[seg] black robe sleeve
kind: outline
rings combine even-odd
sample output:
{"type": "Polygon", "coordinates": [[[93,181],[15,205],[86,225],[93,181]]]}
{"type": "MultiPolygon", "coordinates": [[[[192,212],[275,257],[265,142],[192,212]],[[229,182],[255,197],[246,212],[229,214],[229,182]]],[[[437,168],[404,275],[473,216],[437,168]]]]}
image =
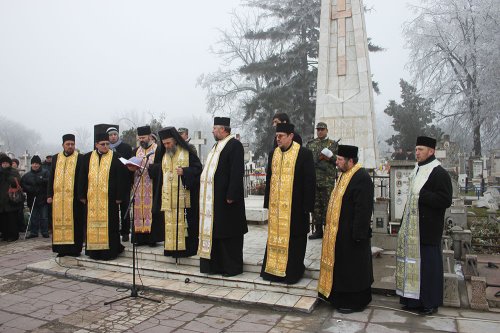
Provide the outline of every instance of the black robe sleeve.
{"type": "Polygon", "coordinates": [[[87,198],[88,184],[88,176],[90,157],[92,153],[92,152],[85,154],[82,158],[82,163],[79,174],[78,189],[78,199],[81,200],[86,200],[87,198]]]}
{"type": "Polygon", "coordinates": [[[304,162],[303,166],[304,168],[303,172],[304,176],[303,178],[304,198],[304,208],[305,212],[314,212],[315,197],[316,177],[314,163],[312,152],[308,149],[304,149],[304,162]]]}
{"type": "Polygon", "coordinates": [[[272,160],[274,152],[274,150],[273,150],[269,152],[269,154],[268,161],[266,171],[266,184],[264,196],[264,208],[269,208],[270,185],[270,184],[272,173],[272,160]]]}
{"type": "Polygon", "coordinates": [[[241,182],[244,177],[244,150],[242,145],[239,141],[235,144],[232,144],[233,148],[230,163],[230,174],[228,186],[226,196],[226,200],[232,200],[234,201],[243,200],[243,194],[241,190],[241,182]]]}
{"type": "Polygon", "coordinates": [[[183,168],[183,174],[181,178],[183,185],[189,190],[199,185],[200,180],[200,176],[202,172],[202,165],[197,155],[192,152],[189,152],[189,167],[183,168]]]}
{"type": "Polygon", "coordinates": [[[432,190],[425,186],[421,189],[419,197],[419,204],[427,206],[432,208],[441,209],[450,207],[452,202],[452,188],[451,179],[443,168],[437,166],[431,173],[427,182],[432,184],[432,190]]]}
{"type": "Polygon", "coordinates": [[[54,194],[53,185],[55,172],[57,161],[58,154],[54,154],[52,158],[51,171],[49,174],[47,190],[47,198],[52,198],[54,194]]]}
{"type": "Polygon", "coordinates": [[[353,220],[352,237],[354,241],[365,240],[371,238],[370,222],[373,209],[374,187],[371,179],[368,173],[363,168],[356,173],[359,173],[356,178],[352,193],[353,205],[353,214],[354,212],[353,220]]]}

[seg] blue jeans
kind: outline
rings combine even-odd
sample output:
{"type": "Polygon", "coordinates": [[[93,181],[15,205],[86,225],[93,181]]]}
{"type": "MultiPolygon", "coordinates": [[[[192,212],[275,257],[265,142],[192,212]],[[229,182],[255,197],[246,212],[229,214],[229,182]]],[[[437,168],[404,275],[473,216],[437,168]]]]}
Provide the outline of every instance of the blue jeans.
{"type": "Polygon", "coordinates": [[[35,204],[33,208],[31,217],[30,226],[30,234],[34,235],[38,235],[39,230],[43,236],[48,234],[48,204],[38,205],[35,204]]]}

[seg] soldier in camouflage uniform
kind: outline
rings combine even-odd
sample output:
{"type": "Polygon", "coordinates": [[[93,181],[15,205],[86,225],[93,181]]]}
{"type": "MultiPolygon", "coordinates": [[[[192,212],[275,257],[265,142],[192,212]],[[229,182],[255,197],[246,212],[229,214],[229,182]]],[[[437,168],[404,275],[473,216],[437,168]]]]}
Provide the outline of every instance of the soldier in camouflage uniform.
{"type": "Polygon", "coordinates": [[[316,177],[316,197],[313,215],[313,233],[309,237],[309,239],[319,239],[323,237],[323,228],[326,218],[326,213],[330,196],[335,184],[337,174],[336,167],[336,155],[338,147],[338,142],[328,138],[328,131],[327,124],[323,122],[319,122],[316,127],[317,133],[317,137],[307,143],[306,147],[312,151],[315,165],[316,177]],[[321,153],[324,148],[328,148],[333,154],[330,158],[321,153]]]}

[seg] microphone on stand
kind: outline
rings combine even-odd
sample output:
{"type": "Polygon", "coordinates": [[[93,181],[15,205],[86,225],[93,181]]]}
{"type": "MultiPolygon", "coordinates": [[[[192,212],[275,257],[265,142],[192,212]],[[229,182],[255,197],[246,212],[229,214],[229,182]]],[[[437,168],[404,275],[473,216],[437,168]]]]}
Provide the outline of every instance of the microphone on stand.
{"type": "Polygon", "coordinates": [[[146,154],[143,158],[145,159],[154,154],[156,152],[154,151],[150,151],[150,152],[146,154]]]}

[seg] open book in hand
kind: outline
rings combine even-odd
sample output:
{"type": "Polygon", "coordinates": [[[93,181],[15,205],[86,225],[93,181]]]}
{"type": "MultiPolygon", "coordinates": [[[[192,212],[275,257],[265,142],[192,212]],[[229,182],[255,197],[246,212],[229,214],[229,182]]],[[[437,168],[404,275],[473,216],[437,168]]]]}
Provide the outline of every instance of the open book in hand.
{"type": "Polygon", "coordinates": [[[119,158],[120,161],[126,166],[134,166],[140,168],[141,168],[142,159],[138,157],[134,156],[129,159],[128,160],[122,157],[119,158]]]}

